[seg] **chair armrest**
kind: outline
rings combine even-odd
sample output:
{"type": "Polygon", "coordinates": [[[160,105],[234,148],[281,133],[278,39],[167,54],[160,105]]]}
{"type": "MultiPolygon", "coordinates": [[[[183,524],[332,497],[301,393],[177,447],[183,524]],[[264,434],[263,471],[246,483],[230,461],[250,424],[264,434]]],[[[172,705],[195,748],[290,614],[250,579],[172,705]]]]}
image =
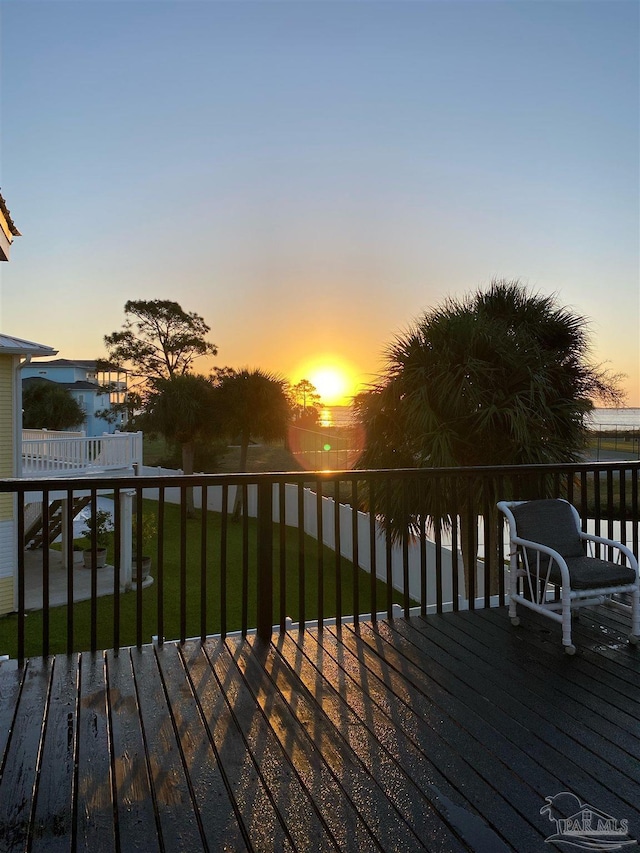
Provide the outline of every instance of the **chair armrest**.
{"type": "Polygon", "coordinates": [[[609,547],[617,550],[626,556],[629,562],[629,567],[635,570],[636,574],[639,574],[638,562],[632,551],[625,545],[617,541],[593,534],[591,534],[581,531],[580,536],[581,539],[599,544],[605,547],[609,547]]]}
{"type": "MultiPolygon", "coordinates": [[[[520,537],[515,536],[511,538],[511,542],[515,544],[531,550],[534,550],[547,555],[552,558],[560,570],[563,586],[570,586],[570,577],[568,567],[565,560],[560,553],[549,547],[539,543],[524,539],[520,537]]],[[[551,567],[550,563],[546,574],[548,575],[551,567]]]]}

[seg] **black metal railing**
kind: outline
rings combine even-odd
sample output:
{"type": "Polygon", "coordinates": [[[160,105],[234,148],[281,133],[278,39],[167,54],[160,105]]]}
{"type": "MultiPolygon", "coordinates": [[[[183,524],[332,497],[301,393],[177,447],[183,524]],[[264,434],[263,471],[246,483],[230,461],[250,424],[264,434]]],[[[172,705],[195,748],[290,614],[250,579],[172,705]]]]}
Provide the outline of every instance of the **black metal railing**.
{"type": "Polygon", "coordinates": [[[0,480],[0,494],[14,495],[13,511],[5,510],[0,522],[15,531],[13,561],[0,567],[5,587],[14,571],[16,612],[0,619],[0,650],[20,659],[62,651],[111,648],[199,636],[256,630],[263,639],[293,623],[301,628],[327,619],[392,617],[399,606],[406,616],[416,607],[423,613],[501,605],[505,602],[504,566],[508,559],[503,521],[494,507],[499,498],[565,497],[577,506],[586,529],[626,542],[638,556],[639,513],[638,482],[639,462],[486,468],[155,477],[0,480]],[[97,568],[99,543],[96,531],[86,542],[90,569],[75,568],[71,543],[80,537],[71,512],[66,512],[60,553],[45,547],[36,556],[24,550],[26,507],[41,502],[43,531],[48,529],[49,506],[60,499],[69,507],[80,496],[90,497],[86,511],[93,516],[106,500],[110,501],[113,529],[108,538],[107,569],[97,568]],[[142,578],[144,556],[152,556],[151,582],[142,578]],[[137,580],[132,581],[132,563],[138,568],[137,580]]]}

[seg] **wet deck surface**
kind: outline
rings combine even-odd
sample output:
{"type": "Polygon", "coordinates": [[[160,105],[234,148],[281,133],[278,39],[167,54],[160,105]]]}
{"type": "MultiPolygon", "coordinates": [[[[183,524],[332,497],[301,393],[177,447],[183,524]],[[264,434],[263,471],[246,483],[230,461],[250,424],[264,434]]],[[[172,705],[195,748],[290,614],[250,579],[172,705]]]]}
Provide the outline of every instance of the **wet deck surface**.
{"type": "Polygon", "coordinates": [[[30,660],[22,671],[11,662],[0,665],[0,850],[181,851],[217,850],[463,851],[547,851],[561,808],[574,802],[628,823],[628,837],[640,840],[640,652],[625,645],[623,620],[613,611],[604,611],[602,628],[586,613],[574,631],[579,653],[573,658],[563,655],[557,625],[524,615],[522,628],[512,628],[503,609],[341,627],[275,636],[271,644],[233,638],[133,650],[30,660]],[[567,793],[550,815],[541,814],[545,798],[567,793]]]}

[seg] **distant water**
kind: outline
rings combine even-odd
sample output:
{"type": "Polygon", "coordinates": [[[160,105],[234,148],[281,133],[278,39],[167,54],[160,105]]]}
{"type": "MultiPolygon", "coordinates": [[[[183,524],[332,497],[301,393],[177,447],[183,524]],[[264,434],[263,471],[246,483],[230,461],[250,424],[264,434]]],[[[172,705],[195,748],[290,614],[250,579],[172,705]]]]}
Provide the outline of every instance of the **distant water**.
{"type": "Polygon", "coordinates": [[[626,427],[629,428],[640,429],[640,408],[597,408],[592,411],[589,417],[591,428],[595,429],[618,428],[626,427]]]}
{"type": "MultiPolygon", "coordinates": [[[[626,427],[640,429],[640,408],[595,408],[588,418],[592,429],[617,428],[626,427]]],[[[352,411],[349,406],[333,406],[324,408],[321,413],[321,421],[323,426],[347,426],[351,423],[352,411]]]]}
{"type": "Polygon", "coordinates": [[[328,406],[322,408],[320,414],[320,425],[326,427],[340,427],[349,426],[352,422],[352,411],[350,406],[328,406]]]}

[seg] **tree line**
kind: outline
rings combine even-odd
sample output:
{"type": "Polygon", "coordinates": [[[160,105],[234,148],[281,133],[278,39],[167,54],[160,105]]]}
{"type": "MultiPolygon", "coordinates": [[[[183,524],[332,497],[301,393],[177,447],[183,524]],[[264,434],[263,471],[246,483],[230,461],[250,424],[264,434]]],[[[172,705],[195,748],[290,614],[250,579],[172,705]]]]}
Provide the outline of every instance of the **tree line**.
{"type": "MultiPolygon", "coordinates": [[[[553,464],[579,461],[589,432],[584,418],[597,400],[607,405],[621,404],[620,378],[590,359],[589,320],[560,303],[557,297],[533,292],[519,281],[493,280],[488,287],[430,308],[387,347],[385,369],[369,388],[354,399],[354,411],[365,432],[365,444],[358,468],[403,468],[553,464]]],[[[241,444],[241,471],[245,470],[250,439],[274,440],[283,437],[291,420],[308,426],[317,423],[320,399],[308,379],[290,387],[283,378],[261,370],[217,368],[207,377],[193,372],[198,357],[217,354],[217,347],[205,338],[211,330],[202,317],[169,300],[127,301],[123,328],[104,337],[110,366],[125,368],[135,382],[127,403],[134,427],[161,433],[167,440],[181,446],[183,471],[192,473],[195,446],[223,436],[241,444]]],[[[436,524],[452,523],[448,506],[457,504],[463,516],[465,502],[441,492],[407,501],[403,495],[385,510],[384,521],[393,534],[418,528],[426,514],[436,524]]]]}
{"type": "MultiPolygon", "coordinates": [[[[124,307],[125,319],[122,328],[103,337],[108,356],[98,362],[98,370],[125,369],[131,382],[127,400],[97,414],[110,421],[125,408],[129,428],[162,435],[168,442],[181,448],[183,471],[188,474],[193,473],[195,452],[215,439],[237,441],[240,446],[240,471],[246,471],[248,448],[252,440],[272,441],[285,438],[289,423],[310,427],[318,423],[321,400],[315,388],[306,378],[294,385],[277,375],[260,369],[217,367],[207,376],[195,372],[196,361],[202,356],[217,356],[217,346],[206,339],[211,329],[199,314],[186,311],[176,302],[168,300],[128,300],[124,307]]],[[[68,391],[58,384],[35,380],[25,387],[23,398],[23,423],[25,427],[63,430],[81,426],[85,413],[68,391]]]]}

